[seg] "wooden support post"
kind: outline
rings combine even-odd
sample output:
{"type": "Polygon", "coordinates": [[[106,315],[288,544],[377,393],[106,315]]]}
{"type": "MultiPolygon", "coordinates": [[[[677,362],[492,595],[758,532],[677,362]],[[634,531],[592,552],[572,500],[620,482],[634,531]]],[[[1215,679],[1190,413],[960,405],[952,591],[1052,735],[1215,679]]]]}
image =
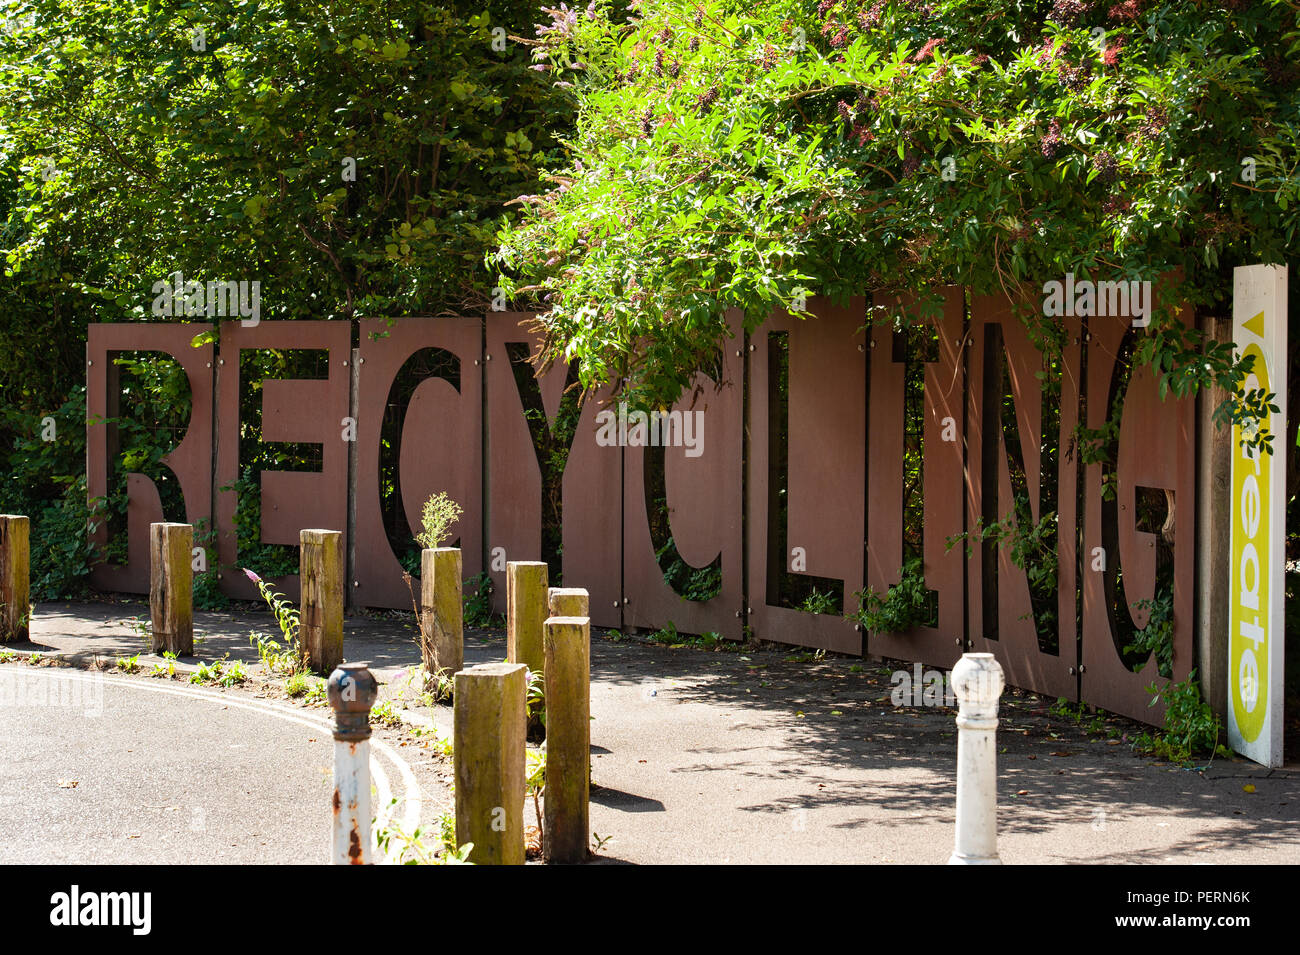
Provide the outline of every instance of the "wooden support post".
{"type": "Polygon", "coordinates": [[[550,588],[548,594],[548,605],[550,617],[589,617],[589,595],[587,589],[577,588],[550,588]]]}
{"type": "MultiPolygon", "coordinates": [[[[1232,477],[1233,433],[1231,425],[1219,427],[1213,419],[1214,411],[1229,394],[1217,385],[1207,385],[1198,392],[1198,427],[1196,497],[1196,560],[1195,643],[1194,664],[1197,670],[1203,698],[1227,724],[1229,672],[1229,644],[1231,599],[1229,582],[1233,509],[1232,504],[1232,477]]],[[[1232,319],[1207,316],[1202,320],[1208,346],[1232,342],[1232,319]]]]}
{"type": "Polygon", "coordinates": [[[29,640],[30,626],[29,518],[21,515],[0,515],[0,642],[16,641],[25,642],[29,640]]]}
{"type": "Polygon", "coordinates": [[[567,864],[585,862],[589,852],[590,726],[590,622],[588,617],[556,616],[545,621],[545,648],[547,683],[546,729],[546,767],[544,793],[544,854],[547,862],[567,864]]]}
{"type": "Polygon", "coordinates": [[[312,670],[320,675],[329,675],[343,660],[344,551],[341,531],[303,528],[300,532],[300,559],[301,621],[300,636],[312,670]]]}
{"type": "Polygon", "coordinates": [[[193,528],[190,524],[170,523],[150,523],[150,598],[152,638],[151,649],[154,653],[171,652],[179,656],[193,656],[192,566],[193,528]]]}
{"type": "Polygon", "coordinates": [[[424,667],[429,674],[434,674],[440,669],[452,676],[463,668],[463,638],[462,557],[460,548],[441,547],[422,550],[421,599],[422,603],[422,654],[424,667]]]}
{"type": "Polygon", "coordinates": [[[545,673],[545,654],[543,643],[543,626],[547,618],[548,580],[548,567],[545,562],[513,561],[507,563],[507,659],[513,663],[522,663],[535,673],[545,673]]]}
{"type": "Polygon", "coordinates": [[[458,845],[474,843],[469,859],[474,864],[523,865],[525,858],[523,815],[525,792],[525,732],[526,668],[520,664],[494,663],[470,667],[455,674],[454,705],[454,749],[456,837],[458,845]]]}

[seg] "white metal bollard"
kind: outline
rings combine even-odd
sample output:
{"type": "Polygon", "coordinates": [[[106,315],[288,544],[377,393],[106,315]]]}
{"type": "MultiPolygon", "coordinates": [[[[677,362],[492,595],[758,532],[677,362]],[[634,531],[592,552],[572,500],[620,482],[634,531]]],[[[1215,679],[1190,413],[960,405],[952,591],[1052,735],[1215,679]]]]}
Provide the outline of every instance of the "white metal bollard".
{"type": "Polygon", "coordinates": [[[991,653],[966,653],[952,670],[951,684],[958,701],[958,750],[955,847],[949,861],[949,865],[1001,865],[997,851],[997,798],[996,729],[998,725],[998,702],[1005,683],[1002,669],[991,653]]]}
{"type": "Polygon", "coordinates": [[[369,865],[373,852],[373,834],[371,830],[369,748],[370,727],[369,715],[378,693],[378,683],[366,666],[360,663],[343,663],[330,674],[326,694],[337,719],[334,733],[335,745],[331,864],[350,865],[369,865]]]}

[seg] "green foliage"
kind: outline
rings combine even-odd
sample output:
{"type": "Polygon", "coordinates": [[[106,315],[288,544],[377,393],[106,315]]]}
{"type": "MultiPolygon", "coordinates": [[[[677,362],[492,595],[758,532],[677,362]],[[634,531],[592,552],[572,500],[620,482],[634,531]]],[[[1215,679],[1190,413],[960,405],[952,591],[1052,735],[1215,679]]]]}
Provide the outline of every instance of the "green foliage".
{"type": "Polygon", "coordinates": [[[233,484],[220,487],[221,492],[233,491],[237,499],[233,519],[238,557],[243,564],[258,566],[267,578],[277,578],[295,574],[300,570],[299,557],[293,548],[262,542],[261,484],[259,478],[251,468],[245,468],[240,477],[233,484]]]}
{"type": "Polygon", "coordinates": [[[981,515],[973,529],[950,537],[946,542],[946,549],[950,549],[960,541],[966,541],[965,553],[969,558],[975,544],[991,543],[1008,549],[1011,562],[1025,573],[1030,592],[1035,604],[1034,622],[1039,635],[1055,642],[1057,638],[1058,614],[1056,607],[1059,568],[1057,542],[1059,517],[1055,511],[1044,512],[1037,521],[1033,520],[1027,494],[1017,492],[1014,511],[1000,520],[986,521],[981,515]]]}
{"type": "MultiPolygon", "coordinates": [[[[1296,9],[1288,0],[1218,5],[1162,0],[1140,4],[1033,4],[944,0],[930,4],[789,0],[757,5],[727,0],[660,0],[638,7],[629,21],[607,1],[572,15],[559,10],[543,39],[544,63],[578,110],[576,130],[545,194],[523,198],[528,214],[502,231],[494,262],[508,294],[534,294],[544,309],[545,358],[581,358],[584,387],[610,383],[645,408],[673,402],[728,335],[725,313],[738,308],[752,331],[776,308],[802,314],[813,292],[838,302],[867,290],[917,294],[927,302],[947,283],[1041,300],[1043,283],[1066,275],[1119,280],[1170,278],[1139,341],[1136,361],[1154,369],[1161,394],[1187,395],[1213,380],[1235,391],[1245,370],[1225,346],[1203,349],[1203,336],[1174,320],[1177,303],[1223,308],[1232,265],[1284,261],[1296,238],[1300,192],[1296,9]],[[1105,29],[1104,51],[1091,31],[1105,29]]],[[[1052,321],[1031,306],[1021,318],[1049,341],[1052,321]]],[[[1259,413],[1262,403],[1239,394],[1220,413],[1259,413]]]]}
{"type": "Polygon", "coordinates": [[[19,412],[12,407],[0,408],[0,434],[5,436],[10,447],[0,450],[0,511],[29,516],[30,590],[33,601],[82,596],[86,592],[88,574],[102,556],[92,544],[88,534],[107,521],[107,502],[101,499],[89,503],[85,478],[85,394],[82,386],[55,411],[45,414],[19,412]],[[53,418],[56,440],[42,439],[44,417],[53,418]]]}
{"type": "Polygon", "coordinates": [[[231,600],[221,591],[218,575],[217,536],[207,518],[201,518],[194,522],[194,545],[204,549],[206,571],[193,573],[192,600],[195,609],[214,611],[228,609],[231,600]]]}
{"type": "Polygon", "coordinates": [[[900,582],[887,589],[883,596],[868,588],[856,595],[860,606],[858,611],[846,615],[847,619],[860,623],[868,632],[905,633],[919,626],[926,625],[930,619],[930,599],[925,585],[922,558],[912,558],[899,570],[900,582]]]}
{"type": "Polygon", "coordinates": [[[132,674],[138,672],[140,667],[139,658],[141,654],[138,653],[129,657],[119,657],[116,661],[116,668],[124,672],[132,674]]]}
{"type": "Polygon", "coordinates": [[[720,561],[701,568],[695,567],[687,563],[678,555],[674,539],[670,538],[667,543],[656,551],[656,560],[661,566],[665,581],[672,589],[684,599],[692,601],[706,601],[714,598],[722,592],[722,574],[720,561]],[[668,554],[672,556],[665,567],[665,558],[668,554]]]}
{"type": "Polygon", "coordinates": [[[1159,675],[1172,678],[1174,643],[1173,595],[1171,589],[1156,594],[1154,600],[1141,600],[1136,603],[1136,609],[1149,611],[1147,627],[1134,631],[1131,645],[1123,647],[1125,655],[1137,652],[1144,661],[1151,653],[1155,654],[1159,675]]]}
{"type": "MultiPolygon", "coordinates": [[[[120,447],[105,513],[88,512],[82,479],[85,458],[84,349],[88,322],[152,320],[156,284],[179,270],[187,279],[260,281],[263,318],[287,319],[483,312],[495,294],[482,258],[516,195],[537,189],[537,169],[558,151],[551,130],[565,124],[569,111],[561,96],[530,65],[527,45],[511,41],[494,51],[492,28],[531,24],[536,5],[515,0],[488,0],[471,8],[400,1],[386,4],[244,3],[221,0],[200,9],[184,2],[11,0],[0,35],[0,447],[0,510],[31,516],[33,599],[80,596],[94,560],[124,558],[125,538],[114,532],[112,552],[94,555],[87,541],[86,522],[124,528],[124,471],[138,469],[158,482],[168,520],[180,520],[161,459],[189,417],[188,381],[156,356],[124,360],[120,447]],[[40,442],[40,422],[47,414],[57,421],[58,441],[40,442]],[[161,428],[152,411],[156,404],[170,413],[161,428]],[[193,47],[197,27],[206,30],[201,50],[193,47]]],[[[259,517],[240,493],[240,558],[274,577],[297,572],[292,548],[260,544],[259,517]]],[[[224,607],[213,569],[195,578],[195,607],[224,607]]]]}
{"type": "Polygon", "coordinates": [[[0,183],[10,184],[5,259],[38,301],[55,291],[100,319],[144,318],[152,301],[152,283],[178,269],[195,279],[262,279],[265,318],[322,318],[486,310],[493,283],[482,268],[482,254],[510,199],[534,187],[537,166],[556,148],[549,131],[568,111],[543,77],[529,69],[529,50],[518,42],[493,50],[493,26],[519,30],[535,16],[532,4],[493,0],[467,8],[411,2],[350,4],[218,1],[199,9],[183,2],[16,0],[5,11],[22,25],[0,33],[0,183]],[[196,29],[204,30],[204,49],[195,50],[196,29]]]}
{"type": "Polygon", "coordinates": [[[816,614],[835,613],[840,609],[835,594],[831,593],[822,594],[815,587],[811,594],[800,604],[799,611],[816,614]]]}
{"type": "Polygon", "coordinates": [[[164,663],[160,664],[154,664],[149,675],[151,678],[160,678],[173,679],[176,674],[175,660],[177,655],[171,651],[165,651],[162,655],[164,659],[164,663]]]}
{"type": "Polygon", "coordinates": [[[425,549],[437,548],[451,536],[449,529],[451,525],[457,522],[462,513],[462,508],[443,491],[431,496],[424,504],[421,516],[422,532],[416,536],[416,541],[425,549]]]}
{"type": "MultiPolygon", "coordinates": [[[[717,631],[711,631],[698,635],[680,633],[672,621],[668,621],[665,627],[650,634],[648,640],[676,649],[686,647],[697,649],[719,651],[740,649],[740,645],[727,642],[717,631]]],[[[609,637],[614,642],[620,642],[621,636],[615,631],[611,631],[609,637]]]]}
{"type": "Polygon", "coordinates": [[[190,675],[189,682],[193,684],[209,684],[228,687],[246,682],[248,678],[247,670],[242,662],[225,659],[206,664],[200,661],[195,671],[190,675]]]}
{"type": "Polygon", "coordinates": [[[1167,683],[1163,688],[1152,682],[1146,689],[1152,695],[1151,706],[1158,704],[1163,695],[1166,706],[1164,729],[1154,734],[1144,733],[1134,742],[1137,749],[1179,764],[1189,763],[1196,756],[1229,755],[1227,749],[1218,742],[1222,727],[1220,719],[1202,698],[1195,669],[1184,681],[1167,683]]]}
{"type": "Polygon", "coordinates": [[[400,824],[393,821],[400,800],[394,797],[390,804],[387,823],[378,826],[378,819],[372,820],[378,849],[395,864],[412,865],[428,864],[433,865],[470,864],[468,857],[473,848],[472,842],[459,847],[456,843],[454,814],[443,812],[438,819],[437,846],[430,846],[424,841],[425,831],[421,825],[408,833],[400,824]]]}
{"type": "Polygon", "coordinates": [[[382,700],[372,707],[369,717],[371,723],[389,727],[396,727],[402,725],[402,719],[392,700],[382,700]]]}
{"type": "MultiPolygon", "coordinates": [[[[311,689],[314,679],[308,672],[296,672],[291,674],[284,680],[283,687],[286,695],[294,699],[307,695],[311,689]]],[[[264,660],[262,665],[266,665],[264,660]]]]}
{"type": "Polygon", "coordinates": [[[250,632],[249,641],[257,648],[260,662],[269,673],[282,673],[289,675],[308,671],[309,667],[306,649],[299,639],[301,624],[299,614],[285,595],[272,590],[260,576],[245,568],[244,573],[254,582],[265,601],[272,610],[284,640],[283,644],[258,631],[250,632]]]}
{"type": "Polygon", "coordinates": [[[526,721],[529,726],[545,726],[546,712],[545,682],[544,673],[529,669],[527,673],[526,704],[526,721]]]}
{"type": "Polygon", "coordinates": [[[526,749],[525,786],[525,795],[532,799],[537,823],[539,846],[544,852],[545,827],[544,822],[544,806],[540,798],[545,789],[547,758],[545,744],[537,748],[526,749]]]}
{"type": "Polygon", "coordinates": [[[503,625],[503,615],[493,613],[491,609],[491,595],[493,591],[493,585],[489,573],[482,572],[465,582],[462,599],[463,603],[463,625],[473,628],[486,628],[503,625]]]}
{"type": "Polygon", "coordinates": [[[328,704],[327,687],[326,681],[321,679],[313,679],[308,681],[308,686],[303,698],[302,702],[309,706],[324,706],[328,704]]]}

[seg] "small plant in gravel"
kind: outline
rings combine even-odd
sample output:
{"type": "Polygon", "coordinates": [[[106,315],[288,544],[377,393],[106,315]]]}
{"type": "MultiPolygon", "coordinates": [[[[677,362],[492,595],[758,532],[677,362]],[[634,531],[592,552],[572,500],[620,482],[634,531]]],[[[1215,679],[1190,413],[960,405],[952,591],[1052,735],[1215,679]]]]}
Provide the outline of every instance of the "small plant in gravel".
{"type": "Polygon", "coordinates": [[[242,684],[248,680],[248,674],[245,665],[240,661],[232,661],[226,667],[223,673],[217,682],[223,687],[230,687],[236,685],[242,684]]]}
{"type": "Polygon", "coordinates": [[[402,720],[391,700],[383,700],[375,705],[370,712],[370,723],[391,727],[401,726],[402,720]]]}
{"type": "Polygon", "coordinates": [[[196,670],[189,676],[189,683],[199,685],[218,682],[222,675],[223,669],[223,663],[219,660],[214,660],[209,665],[200,661],[196,670]]]}
{"type": "Polygon", "coordinates": [[[173,651],[165,651],[162,655],[164,659],[164,663],[160,664],[154,664],[149,676],[153,678],[162,678],[173,679],[176,673],[175,663],[176,655],[173,651]]]}
{"type": "Polygon", "coordinates": [[[129,618],[124,622],[124,626],[139,638],[147,644],[151,644],[152,640],[151,626],[151,622],[143,618],[137,614],[129,618]]]}
{"type": "Polygon", "coordinates": [[[9,663],[16,659],[16,654],[8,649],[0,648],[0,663],[9,663]]]}
{"type": "Polygon", "coordinates": [[[141,655],[138,653],[132,656],[116,658],[116,668],[126,673],[133,674],[139,671],[140,667],[139,659],[141,655]]]}
{"type": "Polygon", "coordinates": [[[544,850],[544,811],[540,798],[545,788],[546,756],[545,744],[537,748],[526,750],[525,793],[532,799],[537,821],[537,851],[540,855],[544,850]]]}
{"type": "Polygon", "coordinates": [[[312,682],[312,677],[305,673],[295,673],[286,678],[283,684],[283,688],[287,696],[294,698],[306,695],[310,690],[312,682]]]}
{"type": "MultiPolygon", "coordinates": [[[[443,812],[438,819],[437,844],[431,845],[425,842],[425,829],[418,826],[409,833],[399,824],[391,821],[380,827],[375,819],[375,837],[378,848],[395,864],[412,865],[442,865],[469,864],[468,857],[473,847],[472,842],[458,847],[455,842],[455,822],[451,813],[443,812]]],[[[394,798],[390,804],[390,821],[394,815],[399,799],[394,798]]]]}
{"type": "Polygon", "coordinates": [[[257,648],[260,662],[269,672],[290,675],[307,671],[309,667],[305,648],[299,640],[300,626],[299,613],[285,595],[274,591],[253,571],[244,568],[244,573],[257,587],[261,595],[272,611],[282,634],[283,644],[260,632],[250,633],[250,643],[257,648]]]}
{"type": "Polygon", "coordinates": [[[439,668],[436,673],[430,675],[423,665],[416,665],[397,675],[402,682],[402,687],[399,691],[399,698],[404,699],[408,689],[414,688],[422,706],[432,708],[442,703],[451,702],[454,694],[454,682],[452,674],[445,668],[439,668]]]}
{"type": "Polygon", "coordinates": [[[328,704],[326,681],[319,679],[314,679],[309,681],[309,685],[307,690],[303,697],[303,703],[310,706],[323,706],[328,704]]]}
{"type": "Polygon", "coordinates": [[[1152,682],[1146,689],[1152,695],[1151,706],[1157,705],[1163,695],[1166,705],[1164,728],[1154,734],[1145,731],[1133,742],[1136,750],[1182,765],[1188,764],[1198,755],[1229,757],[1228,749],[1218,742],[1222,727],[1220,719],[1202,698],[1195,670],[1192,670],[1184,681],[1166,684],[1162,689],[1152,682]]]}

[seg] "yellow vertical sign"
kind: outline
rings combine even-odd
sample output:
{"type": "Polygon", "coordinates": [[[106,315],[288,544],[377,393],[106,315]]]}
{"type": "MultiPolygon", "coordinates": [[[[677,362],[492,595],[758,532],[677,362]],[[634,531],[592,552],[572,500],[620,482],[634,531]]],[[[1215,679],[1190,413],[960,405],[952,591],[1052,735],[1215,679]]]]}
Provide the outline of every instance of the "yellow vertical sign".
{"type": "Polygon", "coordinates": [[[1271,266],[1249,266],[1234,270],[1233,336],[1238,356],[1254,358],[1252,371],[1241,385],[1241,391],[1277,392],[1271,402],[1283,410],[1248,424],[1248,430],[1237,424],[1233,429],[1229,635],[1229,742],[1234,750],[1269,767],[1282,765],[1283,623],[1285,517],[1286,355],[1286,268],[1271,266]],[[1272,434],[1273,456],[1249,444],[1250,433],[1257,429],[1272,434]]]}

